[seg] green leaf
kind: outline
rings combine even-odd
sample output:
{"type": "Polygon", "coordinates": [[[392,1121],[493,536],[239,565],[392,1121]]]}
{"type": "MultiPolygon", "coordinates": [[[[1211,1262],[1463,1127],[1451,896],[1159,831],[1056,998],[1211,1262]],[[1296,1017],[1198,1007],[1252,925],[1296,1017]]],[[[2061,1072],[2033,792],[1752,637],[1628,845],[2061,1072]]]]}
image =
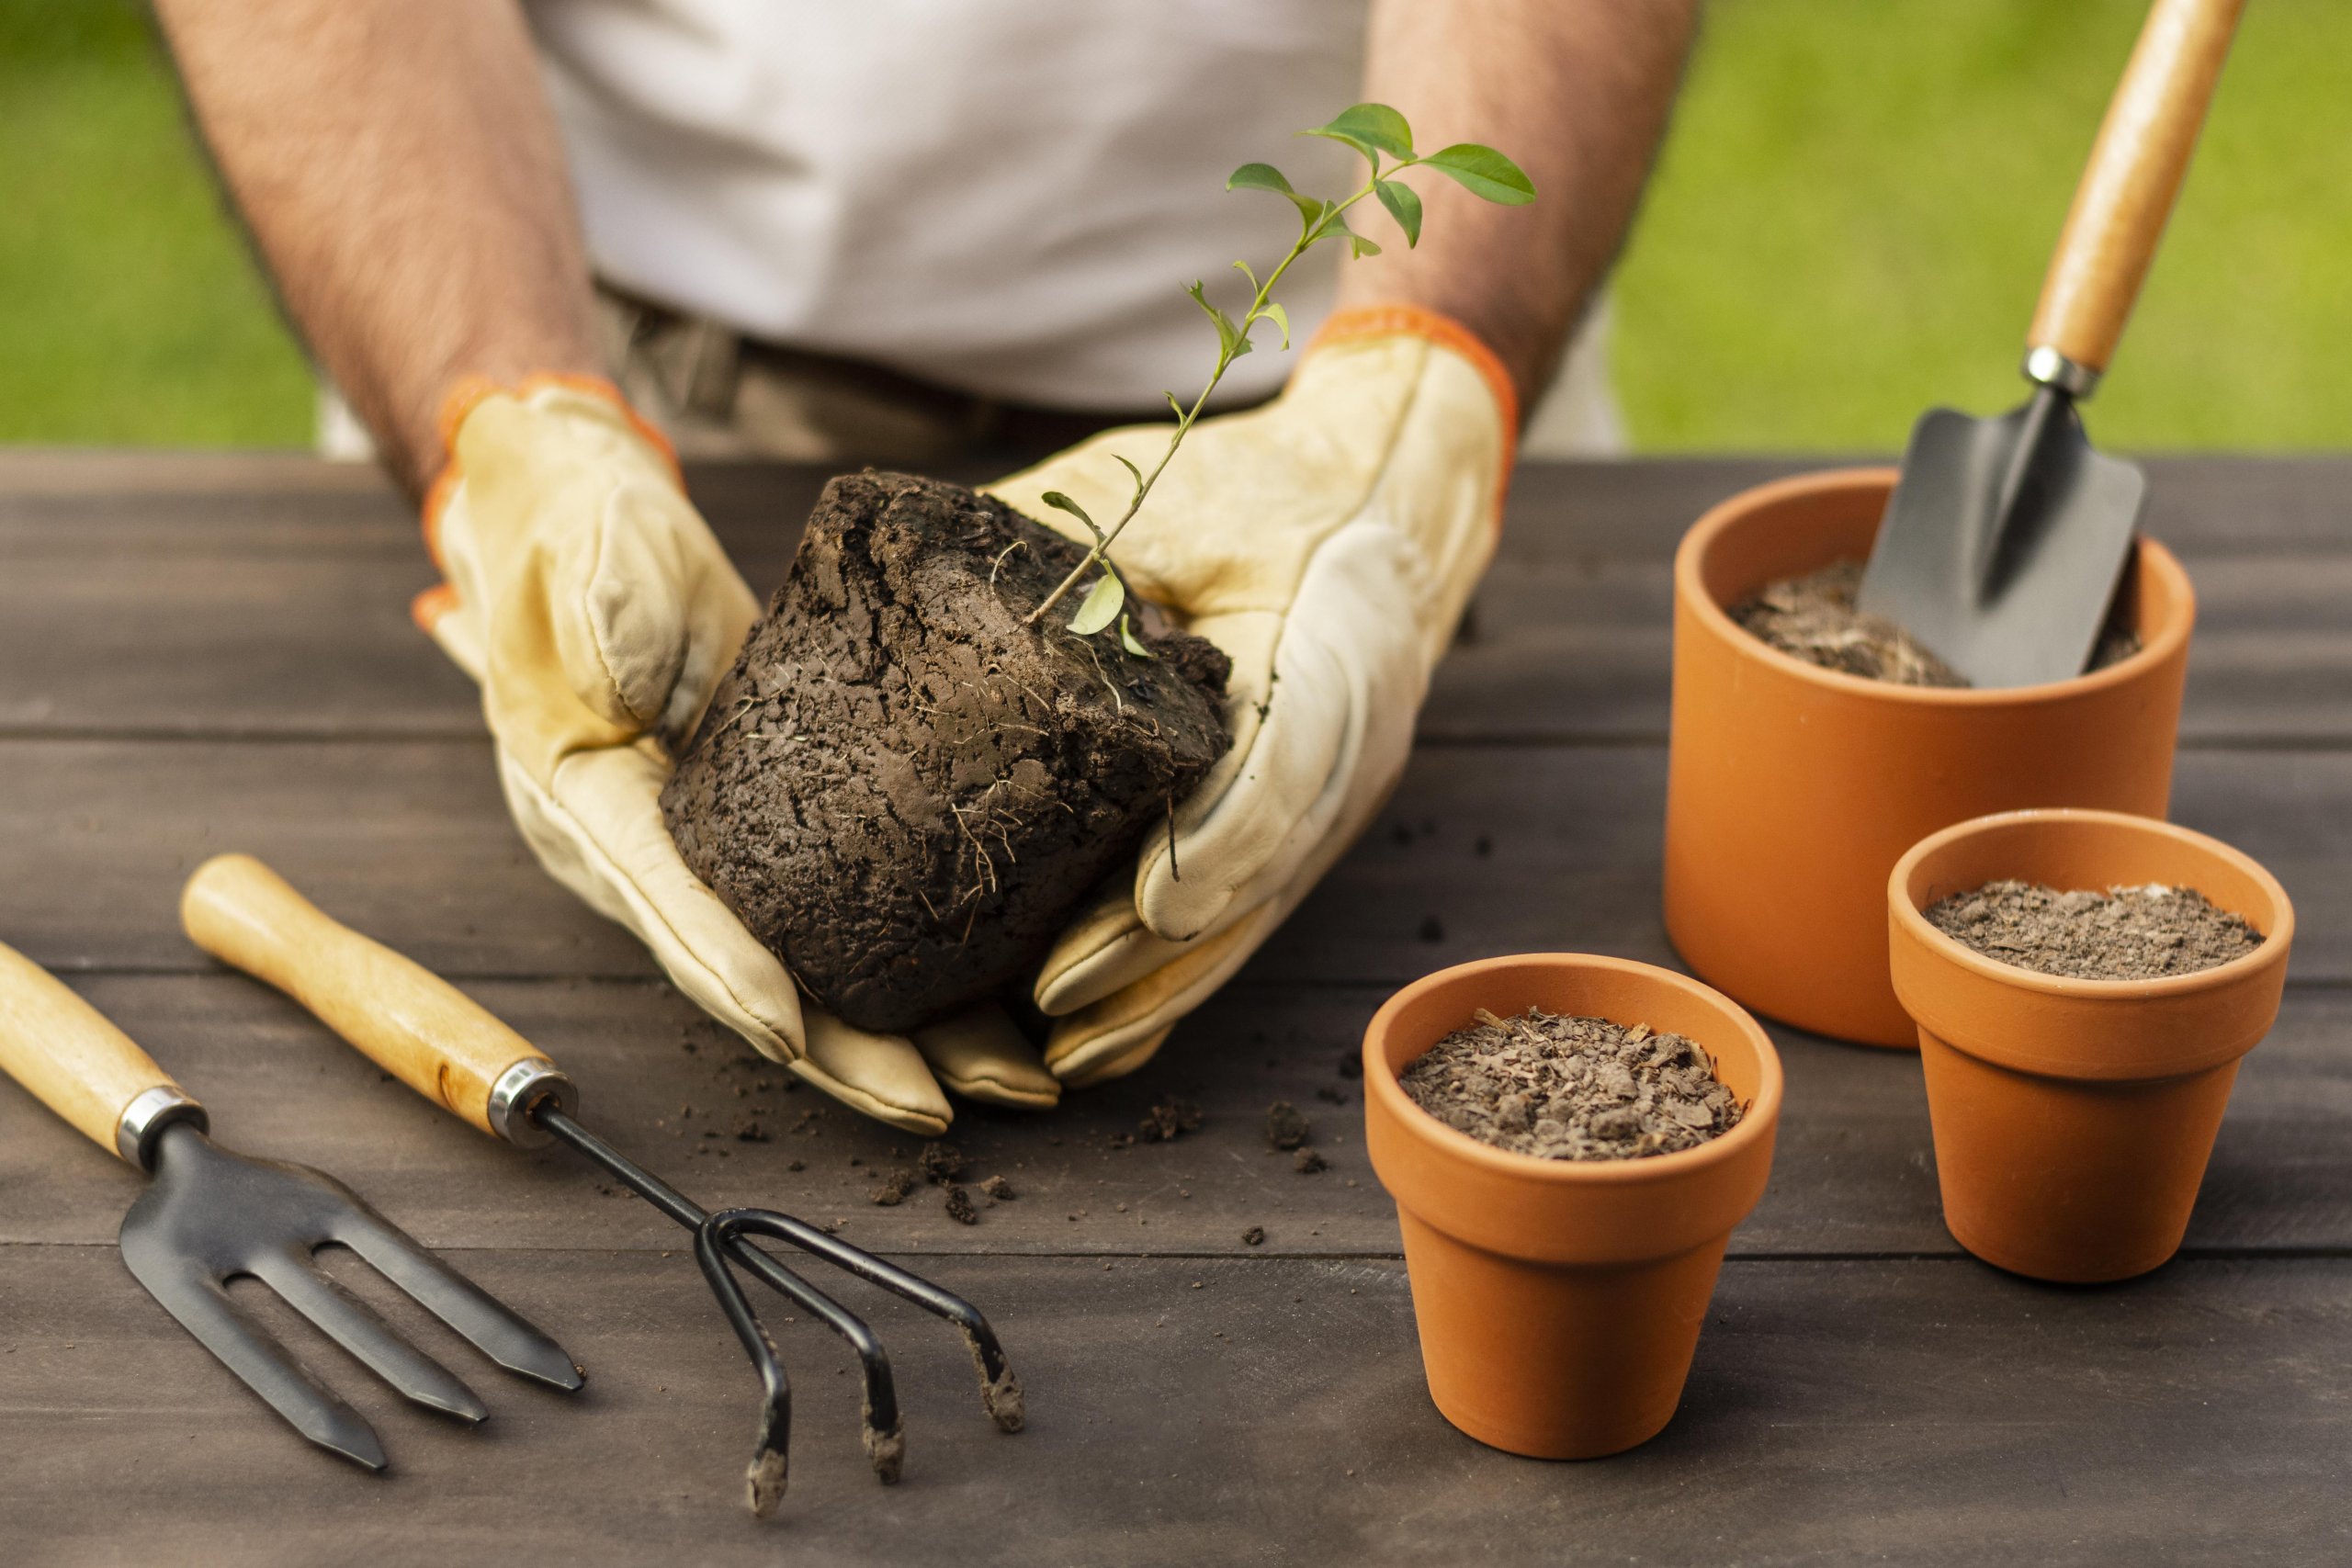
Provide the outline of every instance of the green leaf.
{"type": "Polygon", "coordinates": [[[1532,183],[1515,163],[1492,148],[1474,143],[1457,143],[1429,155],[1421,161],[1427,165],[1441,170],[1476,196],[1501,205],[1524,205],[1536,199],[1532,183]]]}
{"type": "Polygon", "coordinates": [[[1382,247],[1366,237],[1351,233],[1350,238],[1352,256],[1359,259],[1370,255],[1381,254],[1382,247]]]}
{"type": "Polygon", "coordinates": [[[1309,222],[1313,221],[1322,204],[1318,199],[1296,192],[1283,174],[1272,165],[1262,163],[1250,163],[1238,167],[1228,179],[1227,190],[1261,190],[1282,195],[1291,201],[1309,222]]]}
{"type": "Polygon", "coordinates": [[[1309,245],[1337,235],[1347,235],[1351,233],[1345,221],[1344,214],[1335,207],[1330,208],[1307,235],[1305,243],[1309,245]]]}
{"type": "Polygon", "coordinates": [[[1325,126],[1302,133],[1340,141],[1353,146],[1370,159],[1376,149],[1402,161],[1415,158],[1408,124],[1401,114],[1385,105],[1362,102],[1348,108],[1325,126]]]}
{"type": "Polygon", "coordinates": [[[1290,346],[1290,330],[1284,308],[1278,302],[1269,301],[1260,313],[1261,319],[1270,319],[1275,322],[1283,334],[1283,346],[1286,351],[1290,346]]]}
{"type": "Polygon", "coordinates": [[[1122,614],[1118,620],[1120,640],[1125,650],[1135,656],[1149,659],[1158,657],[1136,637],[1132,629],[1129,615],[1122,614]]]}
{"type": "Polygon", "coordinates": [[[1079,503],[1064,492],[1057,491],[1047,491],[1040,498],[1047,505],[1077,517],[1098,541],[1103,538],[1102,531],[1079,503]]]}
{"type": "Polygon", "coordinates": [[[1086,595],[1069,623],[1069,630],[1079,636],[1090,636],[1103,629],[1118,615],[1125,596],[1124,585],[1114,571],[1109,569],[1106,561],[1104,572],[1086,595]]]}
{"type": "Polygon", "coordinates": [[[1253,299],[1260,292],[1261,288],[1254,272],[1246,261],[1237,260],[1230,264],[1234,268],[1242,272],[1251,286],[1253,299]]]}
{"type": "Polygon", "coordinates": [[[1140,497],[1144,483],[1143,477],[1136,464],[1120,455],[1114,453],[1114,459],[1124,466],[1133,478],[1136,494],[1140,497]]]}
{"type": "Polygon", "coordinates": [[[1205,299],[1204,285],[1196,280],[1186,291],[1214,322],[1219,339],[1221,355],[1228,361],[1250,352],[1251,346],[1247,337],[1227,314],[1205,299]]]}
{"type": "Polygon", "coordinates": [[[1163,396],[1175,414],[1180,423],[1186,418],[1187,412],[1184,406],[1172,392],[1163,391],[1163,396]]]}
{"type": "Polygon", "coordinates": [[[1416,192],[1401,182],[1383,179],[1376,183],[1375,191],[1378,198],[1406,235],[1409,248],[1417,245],[1422,220],[1422,205],[1416,192]]]}

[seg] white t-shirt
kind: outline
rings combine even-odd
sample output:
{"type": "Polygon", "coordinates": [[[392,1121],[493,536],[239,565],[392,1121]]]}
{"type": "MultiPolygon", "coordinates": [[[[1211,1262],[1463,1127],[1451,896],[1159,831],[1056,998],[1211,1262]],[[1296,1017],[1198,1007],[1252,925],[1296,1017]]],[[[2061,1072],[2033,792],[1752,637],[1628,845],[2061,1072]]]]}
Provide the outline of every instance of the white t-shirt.
{"type": "MultiPolygon", "coordinates": [[[[1361,183],[1361,159],[1340,144],[1296,135],[1362,96],[1363,0],[528,0],[598,274],[623,288],[771,342],[856,358],[983,395],[1050,406],[1125,412],[1158,407],[1163,389],[1191,399],[1214,362],[1215,333],[1182,289],[1200,278],[1229,310],[1248,295],[1232,261],[1245,258],[1262,274],[1295,236],[1295,209],[1272,194],[1224,191],[1226,175],[1245,161],[1275,162],[1303,191],[1340,196],[1361,183]]],[[[1340,248],[1326,243],[1287,274],[1282,294],[1299,342],[1329,310],[1340,248]]],[[[1266,396],[1287,374],[1291,356],[1261,352],[1236,363],[1220,401],[1266,396]]]]}

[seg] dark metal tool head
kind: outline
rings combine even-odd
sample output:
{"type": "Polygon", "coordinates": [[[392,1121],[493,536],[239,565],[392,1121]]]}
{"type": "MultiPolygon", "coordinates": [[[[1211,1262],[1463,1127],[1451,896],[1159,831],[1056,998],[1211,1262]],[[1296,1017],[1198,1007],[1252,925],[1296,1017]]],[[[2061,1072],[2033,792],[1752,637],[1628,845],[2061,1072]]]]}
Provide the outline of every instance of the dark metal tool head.
{"type": "Polygon", "coordinates": [[[1948,409],[1931,410],[1917,423],[1862,584],[1859,607],[1894,621],[1978,687],[2006,687],[2073,678],[2087,665],[2131,556],[2146,486],[2137,466],[2093,451],[2067,392],[2044,384],[2027,403],[1996,419],[1975,419],[1948,409]]]}
{"type": "Polygon", "coordinates": [[[374,1470],[387,1461],[368,1424],[295,1362],[232,1298],[226,1287],[235,1278],[255,1278],[412,1401],[475,1423],[489,1411],[464,1383],[399,1337],[374,1311],[320,1270],[312,1256],[324,1246],[342,1246],[357,1254],[501,1366],[567,1391],[582,1385],[581,1370],[552,1339],[430,1253],[334,1179],[299,1165],[249,1158],[218,1146],[192,1122],[164,1127],[152,1147],[152,1183],[127,1213],[119,1235],[125,1264],[151,1294],[251,1388],[312,1441],[374,1470]]]}
{"type": "Polygon", "coordinates": [[[712,1214],[589,1131],[550,1096],[527,1106],[525,1114],[553,1139],[578,1152],[695,1234],[696,1259],[731,1326],[760,1376],[763,1391],[753,1454],[746,1471],[747,1502],[754,1516],[764,1517],[774,1511],[786,1491],[791,1407],[790,1382],[776,1346],[732,1272],[739,1267],[816,1318],[848,1342],[860,1359],[863,1382],[862,1438],[865,1454],[879,1481],[891,1484],[901,1475],[906,1444],[888,1354],[868,1325],[752,1242],[752,1236],[785,1242],[956,1325],[975,1360],[984,1408],[1001,1432],[1018,1432],[1026,1421],[1023,1391],[991,1328],[977,1307],[934,1284],[792,1216],[765,1209],[729,1209],[712,1214]]]}

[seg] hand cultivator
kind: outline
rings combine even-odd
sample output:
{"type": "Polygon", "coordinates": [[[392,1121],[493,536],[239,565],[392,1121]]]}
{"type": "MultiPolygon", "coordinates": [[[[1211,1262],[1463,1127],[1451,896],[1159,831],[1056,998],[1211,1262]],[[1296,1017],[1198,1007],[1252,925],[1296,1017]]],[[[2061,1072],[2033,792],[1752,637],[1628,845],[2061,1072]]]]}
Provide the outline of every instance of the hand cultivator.
{"type": "Polygon", "coordinates": [[[582,1386],[582,1371],[555,1342],[431,1254],[334,1179],[298,1165],[245,1158],[209,1141],[206,1112],[130,1039],[55,978],[14,950],[0,946],[0,1066],[75,1128],[153,1179],[125,1215],[119,1237],[125,1265],[162,1306],[307,1438],[374,1471],[388,1461],[369,1425],[288,1357],[238,1306],[225,1287],[239,1277],[257,1279],[410,1400],[475,1423],[490,1412],[464,1383],[397,1337],[376,1314],[315,1268],[313,1254],[329,1244],[349,1247],[503,1367],[567,1391],[582,1386]]]}
{"type": "Polygon", "coordinates": [[[780,1356],[732,1272],[742,1269],[823,1322],[854,1348],[864,1372],[864,1444],[875,1472],[885,1483],[898,1480],[905,1450],[888,1356],[869,1325],[748,1240],[755,1236],[785,1242],[952,1322],[962,1331],[978,1369],[984,1404],[1001,1430],[1018,1431],[1023,1422],[1021,1390],[986,1319],[962,1298],[790,1216],[766,1209],[706,1210],[596,1136],[576,1120],[577,1090],[552,1062],[513,1030],[430,971],[325,916],[257,860],[225,854],[200,866],[185,891],[181,914],[189,935],[209,953],[288,992],[357,1048],[420,1092],[486,1133],[527,1148],[558,1142],[582,1155],[694,1234],[696,1259],[762,1380],[763,1397],[754,1452],[747,1472],[749,1506],[756,1516],[770,1514],[785,1490],[791,1391],[780,1356]]]}

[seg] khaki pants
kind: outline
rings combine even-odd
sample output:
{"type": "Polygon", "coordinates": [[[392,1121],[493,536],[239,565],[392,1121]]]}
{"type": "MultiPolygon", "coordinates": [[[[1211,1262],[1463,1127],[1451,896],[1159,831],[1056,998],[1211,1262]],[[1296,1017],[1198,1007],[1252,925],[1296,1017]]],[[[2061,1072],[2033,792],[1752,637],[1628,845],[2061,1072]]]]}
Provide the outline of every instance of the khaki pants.
{"type": "MultiPolygon", "coordinates": [[[[1165,412],[1075,412],[994,401],[856,362],[794,351],[741,338],[726,328],[599,288],[598,324],[602,348],[614,378],[633,406],[669,434],[684,457],[735,457],[918,468],[959,460],[994,459],[1009,469],[1037,460],[1114,423],[1164,421],[1165,412]]],[[[1539,401],[1521,443],[1522,457],[1615,457],[1624,450],[1623,434],[1606,373],[1610,315],[1605,299],[1592,311],[1549,391],[1539,401]]],[[[318,450],[332,459],[373,460],[373,445],[339,396],[321,385],[318,450]]]]}

